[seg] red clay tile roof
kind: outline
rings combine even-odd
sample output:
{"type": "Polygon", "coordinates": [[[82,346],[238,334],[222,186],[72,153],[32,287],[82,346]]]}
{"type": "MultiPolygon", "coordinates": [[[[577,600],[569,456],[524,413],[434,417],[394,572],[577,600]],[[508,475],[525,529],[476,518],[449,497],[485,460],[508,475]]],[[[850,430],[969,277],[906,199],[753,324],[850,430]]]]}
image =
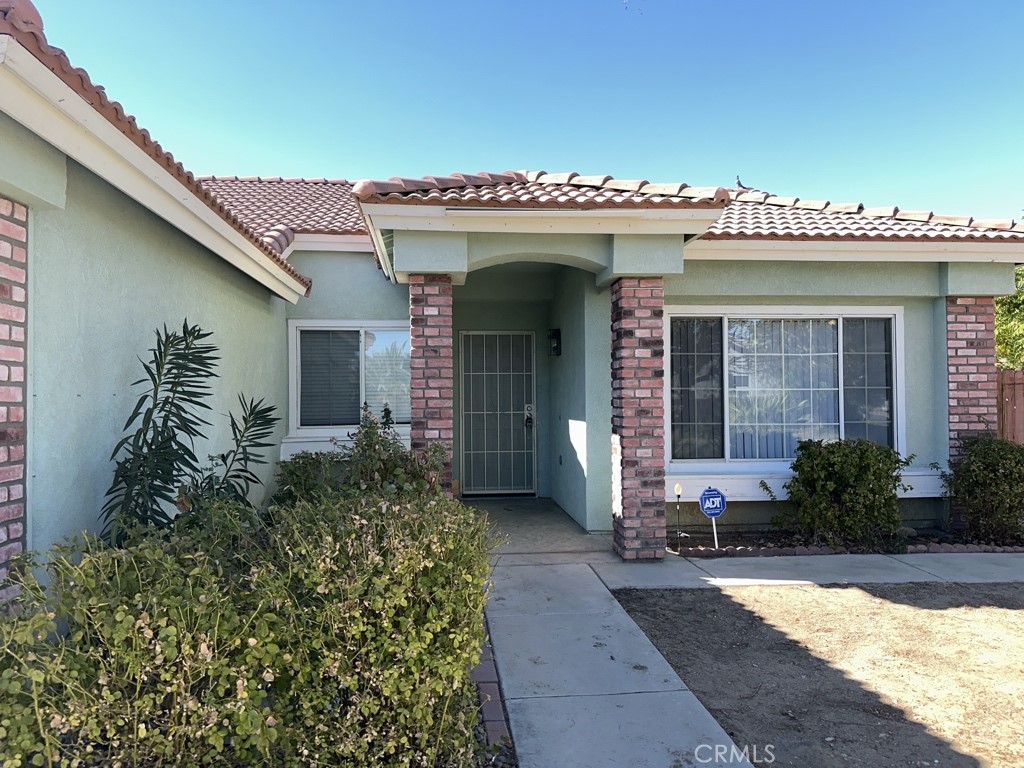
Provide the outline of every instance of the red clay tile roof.
{"type": "Polygon", "coordinates": [[[155,141],[146,130],[139,127],[134,117],[127,114],[121,104],[108,98],[103,88],[93,83],[85,70],[73,67],[63,50],[49,45],[43,31],[43,22],[36,9],[29,0],[0,0],[0,35],[9,35],[88,103],[104,118],[159,164],[174,178],[262,251],[283,271],[304,285],[308,291],[312,282],[280,257],[273,241],[268,241],[229,211],[208,192],[203,189],[192,173],[188,171],[155,141]]]}
{"type": "Polygon", "coordinates": [[[937,216],[928,211],[903,211],[895,207],[879,208],[864,208],[862,204],[831,204],[826,201],[805,201],[792,198],[773,198],[762,194],[738,191],[735,199],[701,238],[708,240],[746,240],[897,241],[901,242],[956,241],[989,241],[1024,242],[1024,225],[1010,221],[985,221],[962,217],[937,216]]]}
{"type": "Polygon", "coordinates": [[[616,180],[609,176],[582,176],[576,172],[552,174],[541,171],[508,171],[504,173],[453,174],[445,177],[434,176],[417,179],[395,177],[386,181],[359,181],[352,191],[362,203],[407,203],[450,206],[586,210],[590,209],[685,208],[721,208],[730,200],[728,191],[719,187],[692,187],[684,183],[652,184],[643,180],[616,180]]]}
{"type": "Polygon", "coordinates": [[[601,208],[725,208],[703,239],[891,241],[995,241],[1024,242],[1024,224],[1008,220],[974,220],[969,217],[943,216],[927,211],[903,211],[896,207],[867,208],[861,203],[834,203],[771,195],[754,190],[688,186],[682,183],[652,184],[642,180],[619,180],[609,176],[582,176],[574,172],[554,174],[543,172],[510,171],[503,173],[453,174],[449,176],[414,179],[395,177],[386,181],[358,181],[352,192],[363,203],[399,203],[459,206],[584,209],[601,208]]]}
{"type": "Polygon", "coordinates": [[[250,228],[261,234],[264,239],[276,242],[281,253],[290,244],[295,234],[367,235],[367,231],[362,215],[352,195],[352,182],[342,179],[335,180],[269,177],[214,177],[198,177],[201,186],[250,228]]]}

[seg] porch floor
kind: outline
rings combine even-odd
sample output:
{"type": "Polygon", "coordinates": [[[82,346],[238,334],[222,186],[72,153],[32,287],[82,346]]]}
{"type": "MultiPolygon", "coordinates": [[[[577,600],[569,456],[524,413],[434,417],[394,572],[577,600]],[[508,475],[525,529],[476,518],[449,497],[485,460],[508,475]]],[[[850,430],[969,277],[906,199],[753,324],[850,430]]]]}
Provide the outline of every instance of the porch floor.
{"type": "Polygon", "coordinates": [[[504,565],[509,556],[521,555],[580,554],[579,562],[619,560],[613,553],[611,533],[588,534],[551,499],[530,497],[503,497],[499,498],[475,498],[463,500],[469,505],[486,511],[495,531],[508,539],[494,553],[504,565]]]}

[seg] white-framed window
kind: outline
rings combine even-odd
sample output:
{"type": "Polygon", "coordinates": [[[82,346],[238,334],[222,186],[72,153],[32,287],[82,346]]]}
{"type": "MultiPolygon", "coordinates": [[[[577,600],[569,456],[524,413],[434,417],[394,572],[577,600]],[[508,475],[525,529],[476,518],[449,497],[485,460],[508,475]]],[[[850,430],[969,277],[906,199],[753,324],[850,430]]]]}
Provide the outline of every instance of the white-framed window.
{"type": "Polygon", "coordinates": [[[410,423],[410,396],[409,333],[407,321],[365,321],[293,320],[289,323],[290,394],[290,433],[311,436],[340,436],[358,426],[362,404],[366,403],[378,417],[386,403],[397,427],[410,423]]]}
{"type": "Polygon", "coordinates": [[[867,438],[902,451],[903,392],[902,387],[902,307],[679,307],[666,309],[666,447],[670,462],[680,468],[712,462],[740,469],[745,464],[766,467],[773,462],[787,468],[801,439],[867,438]]]}

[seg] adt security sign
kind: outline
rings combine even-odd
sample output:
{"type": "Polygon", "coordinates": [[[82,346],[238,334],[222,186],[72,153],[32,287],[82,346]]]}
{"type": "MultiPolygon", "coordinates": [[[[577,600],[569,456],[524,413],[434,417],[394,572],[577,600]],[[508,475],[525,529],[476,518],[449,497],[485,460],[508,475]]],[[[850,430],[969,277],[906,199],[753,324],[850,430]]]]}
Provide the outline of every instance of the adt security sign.
{"type": "Polygon", "coordinates": [[[699,505],[703,514],[709,518],[715,519],[725,511],[727,504],[725,496],[718,489],[709,487],[699,496],[699,505]]]}

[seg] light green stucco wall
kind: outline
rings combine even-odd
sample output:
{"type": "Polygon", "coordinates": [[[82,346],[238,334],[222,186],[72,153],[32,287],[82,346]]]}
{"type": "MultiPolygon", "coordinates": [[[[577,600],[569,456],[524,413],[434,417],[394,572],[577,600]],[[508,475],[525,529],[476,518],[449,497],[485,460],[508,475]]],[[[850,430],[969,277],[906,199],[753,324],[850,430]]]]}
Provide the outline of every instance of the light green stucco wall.
{"type": "Polygon", "coordinates": [[[610,295],[608,291],[596,289],[593,275],[564,267],[558,276],[555,296],[551,306],[551,327],[561,329],[562,355],[551,361],[552,394],[551,399],[551,420],[552,498],[584,528],[593,531],[610,530],[612,526],[611,507],[611,476],[610,295]]]}
{"type": "MultiPolygon", "coordinates": [[[[220,349],[219,377],[214,385],[209,446],[198,446],[199,457],[226,446],[230,434],[225,416],[229,409],[237,411],[236,392],[268,399],[285,416],[287,385],[284,302],[77,164],[67,160],[67,207],[63,210],[30,209],[28,370],[28,508],[29,546],[40,549],[79,529],[97,527],[97,516],[111,478],[110,452],[140,390],[129,385],[144,374],[136,356],[146,358],[158,325],[179,325],[185,319],[215,333],[212,339],[220,349]]],[[[267,481],[274,471],[272,462],[261,471],[267,481]]]]}
{"type": "Polygon", "coordinates": [[[332,252],[296,251],[289,257],[289,261],[299,272],[313,279],[313,286],[308,298],[286,307],[287,319],[408,320],[408,285],[393,285],[377,266],[371,253],[361,252],[332,252]]]}
{"type": "Polygon", "coordinates": [[[0,114],[0,192],[32,208],[63,208],[66,201],[66,164],[65,155],[2,112],[0,114]]]}

